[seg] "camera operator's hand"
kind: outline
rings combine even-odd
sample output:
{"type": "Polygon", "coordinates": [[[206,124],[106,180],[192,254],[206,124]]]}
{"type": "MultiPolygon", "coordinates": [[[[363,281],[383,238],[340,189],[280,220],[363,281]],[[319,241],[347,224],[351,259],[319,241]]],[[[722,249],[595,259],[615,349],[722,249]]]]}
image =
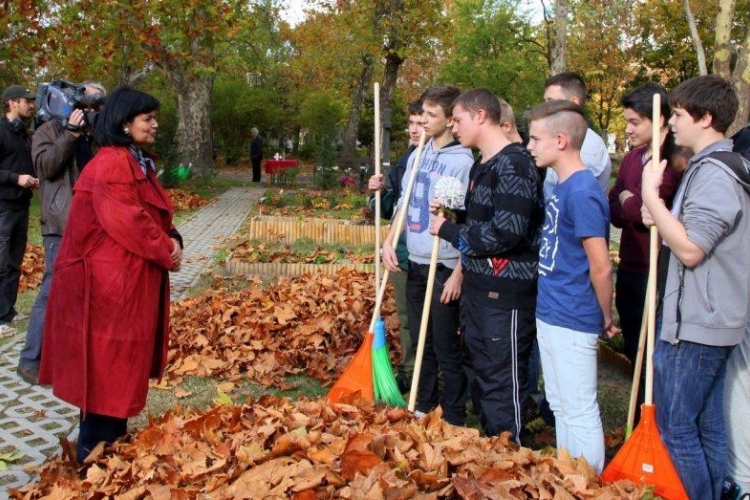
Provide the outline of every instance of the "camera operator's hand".
{"type": "Polygon", "coordinates": [[[71,114],[68,120],[67,129],[72,135],[76,137],[80,137],[85,126],[85,115],[83,110],[79,109],[74,109],[71,114]]]}
{"type": "Polygon", "coordinates": [[[22,188],[35,189],[39,187],[39,180],[31,175],[23,174],[18,176],[17,184],[22,188]]]}

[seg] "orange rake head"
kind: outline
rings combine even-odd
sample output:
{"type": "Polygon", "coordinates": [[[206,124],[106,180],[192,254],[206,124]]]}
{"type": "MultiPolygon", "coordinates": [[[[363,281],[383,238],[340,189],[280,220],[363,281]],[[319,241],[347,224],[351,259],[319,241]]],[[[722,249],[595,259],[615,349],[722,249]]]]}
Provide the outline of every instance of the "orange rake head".
{"type": "Polygon", "coordinates": [[[361,397],[369,401],[374,401],[373,374],[372,347],[372,342],[374,336],[372,332],[368,332],[362,344],[346,369],[333,386],[328,395],[328,400],[333,404],[338,403],[342,397],[360,391],[361,397]]]}
{"type": "Polygon", "coordinates": [[[666,448],[663,443],[655,421],[655,406],[643,404],[641,408],[641,418],[633,433],[609,464],[601,475],[602,479],[607,482],[612,482],[622,479],[628,479],[639,485],[645,485],[654,487],[654,494],[668,500],[688,500],[687,494],[666,448]]]}

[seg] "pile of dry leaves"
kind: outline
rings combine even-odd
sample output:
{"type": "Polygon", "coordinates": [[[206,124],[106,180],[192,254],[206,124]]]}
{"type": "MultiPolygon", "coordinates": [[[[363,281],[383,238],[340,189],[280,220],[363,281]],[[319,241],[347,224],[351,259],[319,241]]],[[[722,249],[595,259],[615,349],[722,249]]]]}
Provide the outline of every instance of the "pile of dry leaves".
{"type": "Polygon", "coordinates": [[[123,500],[272,499],[314,500],[328,498],[385,500],[458,498],[471,499],[638,499],[643,492],[627,480],[605,486],[585,461],[519,447],[508,441],[508,436],[481,438],[477,430],[450,426],[435,412],[419,420],[403,409],[374,408],[359,400],[333,406],[322,400],[291,401],[268,396],[241,406],[217,406],[204,412],[173,410],[130,437],[108,449],[96,448],[81,470],[74,461],[74,448],[65,442],[63,456],[51,459],[40,468],[40,481],[9,492],[14,500],[100,498],[118,498],[123,500]]]}
{"type": "Polygon", "coordinates": [[[208,203],[208,200],[195,193],[189,192],[179,189],[168,189],[166,190],[169,195],[175,210],[175,211],[190,210],[199,208],[208,203]]]}
{"type": "MultiPolygon", "coordinates": [[[[333,276],[313,275],[291,278],[280,277],[275,284],[263,287],[259,281],[244,289],[234,292],[217,290],[208,295],[186,299],[172,306],[171,319],[172,331],[168,365],[162,385],[178,385],[186,374],[223,379],[232,382],[248,381],[284,389],[291,387],[283,378],[301,372],[326,384],[336,380],[360,345],[369,326],[375,294],[372,275],[345,269],[333,276]]],[[[390,351],[395,360],[400,355],[396,346],[398,321],[393,300],[388,298],[381,309],[391,343],[390,351]]]]}
{"type": "Polygon", "coordinates": [[[27,244],[21,268],[21,275],[18,290],[20,292],[37,289],[41,285],[44,269],[44,248],[40,245],[27,244]]]}

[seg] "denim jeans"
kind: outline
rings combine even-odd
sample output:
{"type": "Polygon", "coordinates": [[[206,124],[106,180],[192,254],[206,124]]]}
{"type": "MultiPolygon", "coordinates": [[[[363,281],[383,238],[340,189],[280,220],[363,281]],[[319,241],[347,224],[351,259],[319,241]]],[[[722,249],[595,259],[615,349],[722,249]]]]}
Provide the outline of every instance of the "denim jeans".
{"type": "Polygon", "coordinates": [[[603,429],[597,399],[597,335],[551,325],[537,319],[537,335],[544,375],[546,397],[555,416],[557,449],[566,449],[572,457],[583,456],[598,473],[602,471],[605,457],[603,429]]]}
{"type": "MultiPolygon", "coordinates": [[[[438,264],[431,301],[430,312],[426,334],[420,377],[417,386],[416,410],[426,413],[433,410],[438,404],[442,407],[444,419],[454,425],[464,425],[466,418],[467,378],[465,367],[468,363],[466,349],[459,334],[459,301],[455,300],[447,304],[439,303],[445,282],[451,275],[454,270],[438,264]],[[443,387],[439,388],[439,376],[442,372],[443,387]]],[[[413,347],[417,349],[422,314],[425,297],[429,266],[410,262],[407,286],[409,328],[413,347]]]]}
{"type": "Polygon", "coordinates": [[[11,321],[17,313],[15,309],[22,263],[27,241],[29,214],[29,208],[14,208],[0,207],[0,323],[5,323],[11,321]]]}
{"type": "Polygon", "coordinates": [[[42,236],[45,253],[45,269],[40,289],[31,311],[25,345],[20,354],[19,365],[26,368],[38,368],[40,363],[43,334],[47,302],[53,276],[54,264],[62,237],[55,235],[42,236]]]}
{"type": "Polygon", "coordinates": [[[734,346],[711,346],[683,341],[675,345],[658,340],[653,358],[654,372],[654,393],[657,422],[662,438],[690,499],[720,500],[722,483],[727,470],[728,452],[723,413],[723,396],[727,360],[734,346]]]}

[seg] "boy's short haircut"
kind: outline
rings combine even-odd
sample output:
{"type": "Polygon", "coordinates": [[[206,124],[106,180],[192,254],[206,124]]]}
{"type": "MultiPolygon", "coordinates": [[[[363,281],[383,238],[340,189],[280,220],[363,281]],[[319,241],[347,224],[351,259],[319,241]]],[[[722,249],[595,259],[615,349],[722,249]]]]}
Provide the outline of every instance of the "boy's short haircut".
{"type": "Polygon", "coordinates": [[[497,98],[500,104],[501,113],[501,117],[500,124],[506,123],[506,122],[510,124],[512,130],[517,130],[514,112],[512,106],[508,102],[501,98],[497,98]]]}
{"type": "Polygon", "coordinates": [[[409,104],[407,108],[407,112],[409,116],[414,115],[421,115],[423,112],[422,101],[423,100],[419,99],[410,103],[409,104]]]}
{"type": "Polygon", "coordinates": [[[479,88],[466,91],[457,97],[453,102],[451,108],[451,115],[455,106],[459,105],[470,113],[472,117],[481,109],[484,109],[491,123],[497,124],[501,123],[502,112],[499,100],[492,92],[486,89],[479,88]]]}
{"type": "Polygon", "coordinates": [[[562,72],[548,78],[544,84],[544,88],[546,89],[551,86],[559,86],[562,90],[565,96],[569,99],[576,96],[580,101],[582,107],[584,104],[586,99],[587,93],[586,85],[582,77],[578,74],[574,72],[562,72]]]}
{"type": "Polygon", "coordinates": [[[423,104],[437,105],[442,107],[446,116],[447,117],[451,117],[451,110],[453,101],[461,94],[460,90],[458,87],[451,85],[436,85],[425,90],[420,97],[423,104]]]}
{"type": "Polygon", "coordinates": [[[712,118],[712,128],[721,133],[725,133],[734,120],[739,106],[737,95],[730,82],[716,75],[705,75],[689,79],[680,84],[669,96],[669,103],[671,107],[684,109],[695,121],[703,118],[706,114],[710,114],[712,118]]]}
{"type": "Polygon", "coordinates": [[[569,138],[569,142],[572,148],[580,151],[588,129],[588,125],[582,108],[572,101],[564,100],[552,100],[540,104],[528,111],[527,116],[529,123],[536,121],[545,119],[547,131],[554,135],[563,134],[569,138]]]}

